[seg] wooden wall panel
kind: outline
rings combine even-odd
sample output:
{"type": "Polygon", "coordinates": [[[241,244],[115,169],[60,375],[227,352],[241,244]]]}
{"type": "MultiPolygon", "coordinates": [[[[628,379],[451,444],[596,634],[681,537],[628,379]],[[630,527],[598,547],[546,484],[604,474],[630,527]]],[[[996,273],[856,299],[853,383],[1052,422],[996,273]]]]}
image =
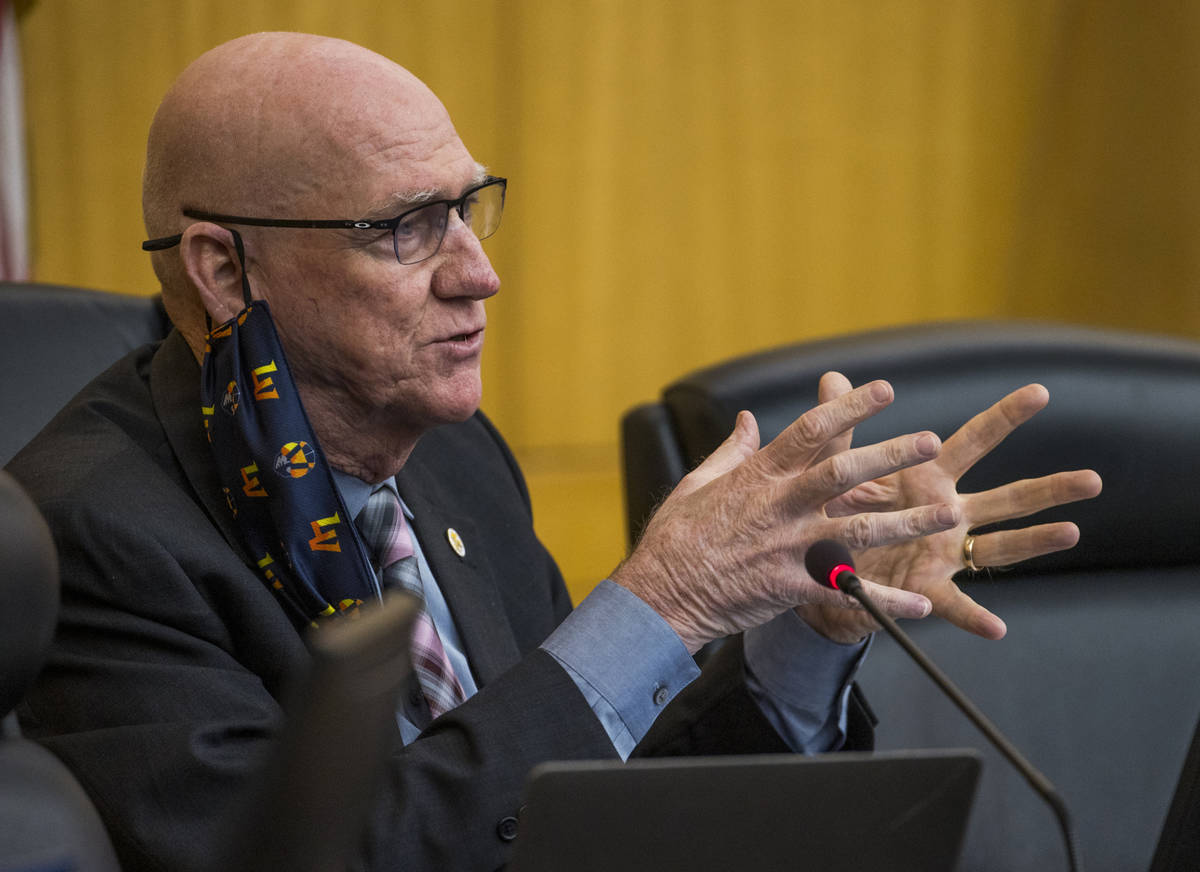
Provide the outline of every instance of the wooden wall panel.
{"type": "Polygon", "coordinates": [[[139,250],[142,141],[159,95],[190,58],[224,39],[262,28],[311,30],[358,41],[409,66],[442,96],[476,156],[512,180],[506,225],[488,245],[505,285],[491,307],[485,405],[511,440],[530,477],[540,531],[560,560],[576,595],[586,592],[622,555],[615,426],[621,412],[687,370],[752,349],[855,329],[944,318],[1022,316],[1200,334],[1198,233],[1200,8],[1190,4],[1024,0],[989,4],[950,0],[750,0],[737,4],[707,0],[511,0],[344,4],[319,0],[109,0],[37,0],[23,14],[37,278],[145,294],[155,289],[148,263],[139,250]]]}

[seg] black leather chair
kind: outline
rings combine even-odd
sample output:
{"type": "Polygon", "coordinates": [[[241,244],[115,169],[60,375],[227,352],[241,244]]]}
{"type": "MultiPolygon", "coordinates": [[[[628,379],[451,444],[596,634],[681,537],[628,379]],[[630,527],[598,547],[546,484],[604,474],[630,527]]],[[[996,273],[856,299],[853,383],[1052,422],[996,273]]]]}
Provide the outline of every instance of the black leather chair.
{"type": "MultiPolygon", "coordinates": [[[[289,721],[252,797],[231,797],[227,855],[211,858],[213,872],[247,872],[270,869],[316,872],[345,868],[370,817],[375,788],[387,771],[383,761],[391,753],[396,699],[409,667],[409,644],[417,600],[397,593],[385,608],[373,610],[360,620],[329,628],[313,641],[313,670],[290,691],[289,721]],[[328,778],[328,769],[308,765],[317,756],[332,763],[339,777],[328,778]]],[[[0,470],[0,643],[0,871],[5,872],[119,872],[118,861],[100,815],[73,774],[48,749],[22,737],[14,710],[38,675],[52,641],[59,602],[58,562],[50,530],[29,497],[7,472],[0,470]]]]}
{"type": "Polygon", "coordinates": [[[0,282],[0,364],[5,375],[0,381],[0,408],[5,409],[5,427],[0,430],[0,465],[6,463],[85,384],[132,348],[164,337],[171,328],[159,297],[142,297],[54,285],[0,282]]]}
{"type": "MultiPolygon", "coordinates": [[[[1094,468],[1104,477],[1104,493],[1095,500],[1041,513],[1037,520],[1077,520],[1083,533],[1079,547],[1011,569],[962,579],[963,588],[1007,621],[1010,635],[1002,642],[983,641],[936,621],[907,623],[914,637],[1058,786],[1074,815],[1089,872],[1146,869],[1200,708],[1200,635],[1196,616],[1200,614],[1200,463],[1200,342],[1044,324],[963,322],[897,328],[807,343],[747,356],[685,376],[667,387],[660,402],[637,406],[622,421],[627,523],[632,542],[658,499],[727,435],[740,408],[755,412],[766,441],[814,403],[819,375],[836,368],[857,384],[881,376],[895,386],[895,405],[856,430],[856,445],[926,428],[946,438],[973,414],[1015,387],[1037,380],[1050,390],[1051,405],[976,466],[960,483],[968,491],[1069,468],[1094,468]]],[[[876,737],[880,748],[974,746],[985,752],[985,772],[960,867],[975,872],[1066,868],[1052,815],[889,638],[879,638],[858,679],[881,720],[876,737]]]]}
{"type": "Polygon", "coordinates": [[[0,740],[0,868],[9,872],[50,872],[56,870],[79,872],[116,872],[119,868],[106,832],[95,809],[77,781],[57,758],[34,742],[21,738],[13,710],[40,670],[52,637],[58,605],[58,575],[56,554],[48,527],[26,494],[6,472],[0,471],[0,563],[5,569],[0,575],[0,715],[3,719],[3,736],[0,740]]]}
{"type": "MultiPolygon", "coordinates": [[[[409,639],[416,608],[410,597],[397,594],[387,606],[351,623],[326,629],[313,643],[313,669],[291,689],[288,722],[252,796],[231,797],[226,855],[210,859],[213,870],[287,869],[302,872],[345,868],[371,815],[374,789],[386,770],[382,762],[391,751],[396,695],[408,671],[409,639]],[[339,778],[307,765],[318,754],[329,760],[339,778]],[[356,717],[343,716],[352,707],[356,717]]],[[[22,737],[13,711],[39,672],[54,633],[60,582],[52,537],[35,506],[7,472],[0,473],[0,632],[0,712],[4,732],[0,744],[0,872],[118,872],[118,863],[99,815],[74,777],[51,753],[22,737]]],[[[165,337],[171,327],[159,297],[136,297],[70,287],[0,282],[0,354],[4,355],[0,397],[9,413],[0,440],[0,463],[7,462],[85,384],[130,350],[165,337]]]]}

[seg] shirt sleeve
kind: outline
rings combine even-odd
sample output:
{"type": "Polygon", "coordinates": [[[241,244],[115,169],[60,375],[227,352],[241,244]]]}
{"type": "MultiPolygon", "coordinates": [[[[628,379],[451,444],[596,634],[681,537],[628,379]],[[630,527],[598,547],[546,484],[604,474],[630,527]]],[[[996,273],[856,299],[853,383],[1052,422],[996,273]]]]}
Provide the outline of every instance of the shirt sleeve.
{"type": "Polygon", "coordinates": [[[747,686],[764,715],[788,745],[796,752],[810,754],[836,750],[845,743],[848,699],[853,678],[867,654],[871,638],[849,645],[835,643],[816,632],[789,608],[765,625],[745,632],[744,649],[747,686]]]}
{"type": "MultiPolygon", "coordinates": [[[[605,580],[575,610],[541,646],[562,665],[594,711],[622,759],[626,759],[665,706],[700,673],[677,634],[640,598],[610,580],[605,580]]],[[[789,610],[765,625],[745,634],[747,686],[770,723],[796,752],[813,753],[840,747],[845,737],[847,701],[851,680],[865,654],[867,644],[841,645],[826,640],[789,610]]]]}
{"type": "Polygon", "coordinates": [[[540,646],[563,666],[596,714],[621,758],[626,760],[656,718],[677,693],[699,675],[699,669],[678,636],[661,617],[633,593],[608,579],[595,588],[540,646]]]}

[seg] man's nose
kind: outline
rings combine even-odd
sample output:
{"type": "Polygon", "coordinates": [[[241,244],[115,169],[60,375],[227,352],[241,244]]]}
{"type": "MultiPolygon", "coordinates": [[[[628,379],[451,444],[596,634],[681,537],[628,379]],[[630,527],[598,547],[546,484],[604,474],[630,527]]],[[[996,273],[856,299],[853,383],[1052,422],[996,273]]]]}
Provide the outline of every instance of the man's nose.
{"type": "Polygon", "coordinates": [[[500,287],[500,280],[483,249],[481,241],[459,216],[456,211],[451,210],[448,227],[438,256],[441,262],[435,272],[433,282],[433,291],[437,296],[446,298],[466,296],[476,299],[484,299],[497,293],[500,287]]]}

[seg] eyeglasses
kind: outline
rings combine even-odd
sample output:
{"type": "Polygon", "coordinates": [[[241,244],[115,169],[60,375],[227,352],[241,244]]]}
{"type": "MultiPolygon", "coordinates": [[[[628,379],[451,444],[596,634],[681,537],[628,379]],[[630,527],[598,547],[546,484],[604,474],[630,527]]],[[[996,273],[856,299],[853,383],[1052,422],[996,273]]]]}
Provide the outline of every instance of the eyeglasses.
{"type": "MultiPolygon", "coordinates": [[[[186,217],[217,223],[288,228],[370,230],[391,230],[396,258],[402,264],[415,264],[432,257],[439,250],[447,230],[451,210],[455,210],[463,221],[480,240],[490,237],[499,227],[505,200],[507,180],[503,178],[489,176],[481,183],[469,189],[459,198],[451,200],[435,200],[412,208],[393,218],[380,220],[319,220],[271,219],[234,216],[189,209],[182,210],[186,217]]],[[[148,251],[166,250],[180,243],[183,234],[147,240],[142,243],[142,249],[148,251]]]]}

